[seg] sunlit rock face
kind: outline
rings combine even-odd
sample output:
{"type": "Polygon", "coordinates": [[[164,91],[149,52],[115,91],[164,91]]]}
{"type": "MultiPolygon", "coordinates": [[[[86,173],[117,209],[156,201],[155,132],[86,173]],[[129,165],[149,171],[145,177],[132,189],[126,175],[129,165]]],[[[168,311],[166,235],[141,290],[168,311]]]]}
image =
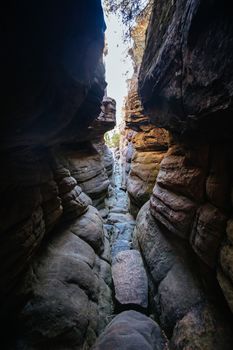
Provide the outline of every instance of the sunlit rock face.
{"type": "Polygon", "coordinates": [[[123,159],[126,174],[125,183],[130,199],[130,211],[135,217],[141,207],[150,197],[158,172],[160,163],[166,152],[168,145],[168,133],[163,129],[155,128],[150,122],[149,116],[144,113],[138,93],[138,73],[145,45],[145,33],[149,20],[150,10],[146,9],[139,18],[135,27],[132,32],[132,37],[134,42],[133,47],[130,51],[134,65],[134,74],[132,78],[128,83],[129,91],[126,100],[124,113],[125,127],[123,131],[123,143],[122,147],[123,159]]]}
{"type": "Polygon", "coordinates": [[[104,97],[106,85],[102,58],[105,25],[100,1],[81,1],[34,3],[26,0],[16,4],[7,4],[2,14],[3,32],[1,62],[1,76],[4,92],[1,96],[1,165],[4,170],[0,176],[0,192],[1,196],[0,223],[1,228],[0,269],[1,280],[0,293],[3,302],[0,313],[2,348],[46,349],[90,347],[107,322],[108,316],[112,313],[110,260],[106,259],[106,251],[109,247],[108,237],[103,227],[102,219],[94,205],[107,194],[112,163],[111,154],[103,144],[103,134],[115,125],[115,101],[104,97]],[[88,178],[91,172],[82,173],[82,168],[92,164],[95,172],[88,178]],[[82,162],[73,161],[75,151],[81,156],[82,162]]]}
{"type": "MultiPolygon", "coordinates": [[[[140,248],[152,277],[154,288],[152,292],[155,302],[155,310],[160,313],[160,320],[172,335],[172,345],[174,349],[187,349],[192,345],[196,349],[207,348],[231,349],[231,342],[227,336],[222,343],[212,337],[212,317],[223,320],[226,324],[232,325],[232,318],[233,282],[231,271],[232,255],[231,223],[232,219],[232,171],[233,167],[231,151],[233,145],[232,102],[233,27],[227,2],[207,1],[156,1],[153,7],[151,20],[147,32],[146,45],[139,76],[139,93],[145,111],[154,125],[165,128],[170,131],[170,148],[162,161],[150,201],[138,217],[138,227],[136,233],[140,248]],[[190,282],[178,280],[186,277],[185,268],[192,281],[195,275],[199,284],[205,283],[200,287],[206,301],[212,298],[220,310],[214,312],[212,306],[191,307],[191,303],[202,305],[201,299],[191,293],[190,282]],[[176,258],[181,259],[183,266],[179,271],[176,267],[176,258]],[[182,293],[190,292],[180,298],[179,282],[182,286],[182,293]],[[204,326],[204,333],[199,331],[204,326]],[[192,256],[194,261],[188,263],[192,256]],[[171,241],[175,248],[170,247],[171,241]],[[182,257],[188,253],[188,258],[182,257]],[[190,302],[188,309],[184,310],[190,302]]],[[[223,330],[220,324],[218,329],[223,330]]]]}
{"type": "Polygon", "coordinates": [[[127,188],[130,198],[131,212],[135,217],[141,207],[150,197],[159,170],[160,164],[167,150],[168,144],[168,133],[163,129],[159,129],[150,124],[149,117],[143,114],[137,92],[137,79],[135,76],[131,82],[125,111],[126,115],[126,126],[129,130],[133,130],[132,135],[126,128],[126,138],[129,133],[126,157],[126,162],[129,162],[130,166],[127,182],[127,188]],[[140,104],[140,109],[136,109],[136,104],[140,104]]]}

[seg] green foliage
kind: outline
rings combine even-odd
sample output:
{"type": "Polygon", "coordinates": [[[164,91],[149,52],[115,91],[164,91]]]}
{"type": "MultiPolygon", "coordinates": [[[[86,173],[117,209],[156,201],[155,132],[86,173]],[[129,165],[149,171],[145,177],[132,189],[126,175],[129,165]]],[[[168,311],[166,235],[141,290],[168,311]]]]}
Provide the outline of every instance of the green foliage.
{"type": "Polygon", "coordinates": [[[129,39],[131,30],[134,24],[136,19],[144,9],[148,6],[150,6],[153,1],[154,0],[133,0],[135,1],[129,0],[104,0],[104,5],[106,14],[113,13],[118,14],[121,18],[123,23],[126,27],[126,39],[129,39]]]}
{"type": "Polygon", "coordinates": [[[112,132],[114,133],[110,132],[112,133],[106,132],[104,136],[105,142],[108,146],[108,147],[113,148],[119,148],[120,140],[120,133],[116,131],[112,132]]]}

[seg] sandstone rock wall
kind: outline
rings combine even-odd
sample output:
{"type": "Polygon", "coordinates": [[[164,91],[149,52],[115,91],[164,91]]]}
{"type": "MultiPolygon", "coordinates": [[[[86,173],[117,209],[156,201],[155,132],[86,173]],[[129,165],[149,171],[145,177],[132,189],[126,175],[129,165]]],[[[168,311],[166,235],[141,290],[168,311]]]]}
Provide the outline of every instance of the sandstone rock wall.
{"type": "Polygon", "coordinates": [[[21,298],[27,301],[18,316],[19,327],[16,345],[32,349],[53,348],[89,348],[93,343],[98,335],[108,323],[108,319],[113,311],[111,285],[111,272],[110,261],[106,261],[103,257],[104,250],[108,248],[105,243],[105,233],[102,220],[97,210],[90,205],[86,205],[84,214],[70,224],[65,226],[61,229],[57,229],[52,238],[32,263],[19,292],[21,298]]]}
{"type": "Polygon", "coordinates": [[[103,201],[107,192],[113,161],[110,151],[103,145],[103,134],[115,125],[115,100],[104,97],[106,84],[102,57],[105,25],[100,1],[82,1],[35,3],[26,0],[19,3],[7,4],[1,15],[4,29],[2,36],[1,74],[5,92],[1,95],[2,116],[1,121],[1,139],[0,152],[2,171],[0,177],[0,189],[1,203],[0,216],[1,240],[0,257],[1,264],[0,273],[1,279],[0,292],[2,303],[0,314],[2,347],[24,349],[89,348],[105,325],[112,311],[110,262],[108,236],[104,228],[101,216],[93,206],[103,201]]]}
{"type": "Polygon", "coordinates": [[[147,7],[139,17],[131,35],[134,43],[130,52],[134,65],[134,74],[128,83],[128,94],[125,105],[124,114],[125,127],[123,131],[122,150],[123,162],[126,174],[124,186],[126,186],[130,199],[131,213],[136,216],[140,208],[149,198],[153,188],[159,169],[159,165],[165,154],[168,146],[168,133],[163,129],[156,128],[150,123],[150,119],[148,115],[144,113],[138,93],[138,73],[145,46],[145,33],[149,21],[150,11],[150,7],[147,7]]]}
{"type": "Polygon", "coordinates": [[[149,117],[143,114],[137,91],[137,74],[135,74],[130,83],[129,88],[129,93],[127,99],[125,110],[125,118],[126,128],[124,132],[125,133],[126,143],[125,145],[126,149],[125,160],[128,165],[126,168],[126,173],[128,173],[126,185],[130,200],[131,212],[135,217],[141,207],[149,198],[154,186],[161,162],[167,150],[168,144],[168,133],[163,129],[156,128],[150,124],[149,117]]]}
{"type": "Polygon", "coordinates": [[[164,127],[178,134],[197,130],[200,134],[204,133],[218,137],[219,135],[231,137],[232,119],[232,61],[233,57],[232,42],[232,23],[228,1],[218,2],[217,0],[195,1],[177,0],[179,1],[161,0],[154,4],[149,28],[147,34],[146,47],[140,71],[139,84],[140,94],[144,108],[150,113],[151,119],[157,126],[164,127]]]}
{"type": "Polygon", "coordinates": [[[141,211],[137,219],[137,228],[135,232],[135,240],[142,252],[152,280],[151,293],[156,313],[162,325],[172,338],[171,344],[174,349],[187,349],[191,346],[196,349],[230,349],[232,341],[225,334],[223,343],[212,334],[219,332],[212,327],[219,322],[224,324],[217,327],[221,331],[232,325],[232,316],[229,311],[232,307],[232,288],[231,263],[232,247],[231,236],[232,200],[231,195],[233,166],[231,152],[233,143],[232,134],[232,65],[233,61],[232,50],[233,29],[227,2],[181,1],[155,1],[147,33],[146,46],[139,76],[139,91],[145,111],[154,125],[165,128],[170,131],[170,144],[168,152],[160,164],[160,168],[150,201],[141,211]],[[204,329],[202,334],[200,326],[204,329]]]}

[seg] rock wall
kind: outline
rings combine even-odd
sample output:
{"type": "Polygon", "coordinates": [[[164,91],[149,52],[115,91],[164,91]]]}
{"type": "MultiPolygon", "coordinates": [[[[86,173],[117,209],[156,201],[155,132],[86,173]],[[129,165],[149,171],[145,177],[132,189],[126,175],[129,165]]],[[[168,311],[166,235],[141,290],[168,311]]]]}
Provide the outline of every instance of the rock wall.
{"type": "Polygon", "coordinates": [[[168,148],[168,133],[163,129],[156,128],[150,124],[148,116],[143,114],[139,99],[137,92],[137,74],[132,79],[129,86],[129,93],[127,99],[125,111],[125,119],[126,127],[124,131],[125,142],[124,147],[125,147],[126,177],[126,186],[130,200],[130,211],[135,217],[142,206],[150,197],[156,180],[161,162],[168,148]],[[140,107],[136,108],[137,104],[140,107]]]}
{"type": "Polygon", "coordinates": [[[160,164],[160,168],[150,201],[143,207],[137,218],[137,228],[135,232],[135,245],[139,247],[144,258],[151,280],[151,298],[157,317],[171,339],[171,346],[175,349],[230,349],[232,342],[230,336],[232,324],[232,283],[231,266],[232,244],[231,232],[232,202],[231,194],[232,186],[232,162],[231,151],[233,143],[232,134],[233,129],[232,122],[232,47],[233,29],[227,2],[207,1],[155,1],[147,33],[146,45],[139,76],[139,91],[144,109],[154,126],[163,127],[170,131],[170,143],[168,152],[160,164]],[[224,332],[224,336],[217,333],[224,332]]]}
{"type": "Polygon", "coordinates": [[[164,127],[176,133],[192,133],[195,129],[200,134],[212,135],[218,138],[220,134],[222,138],[231,136],[232,120],[231,116],[232,106],[231,98],[232,94],[232,24],[228,0],[220,3],[216,0],[200,1],[188,1],[184,0],[174,1],[166,0],[165,2],[159,1],[153,6],[152,16],[148,30],[146,48],[141,67],[139,82],[140,94],[144,108],[151,114],[151,120],[158,126],[164,127]],[[224,123],[219,121],[224,117],[224,123]]]}
{"type": "Polygon", "coordinates": [[[19,3],[7,4],[1,15],[4,29],[2,37],[1,74],[5,92],[1,96],[2,111],[0,156],[3,169],[0,176],[0,192],[2,205],[0,211],[1,240],[0,256],[1,266],[0,271],[1,279],[0,292],[2,303],[0,315],[2,347],[6,349],[57,349],[90,348],[99,333],[105,326],[112,311],[110,257],[108,236],[99,213],[93,206],[102,202],[107,194],[113,163],[112,155],[103,143],[103,134],[115,125],[115,100],[104,97],[106,84],[102,57],[105,25],[100,1],[82,1],[35,3],[25,0],[19,3]]]}
{"type": "Polygon", "coordinates": [[[141,207],[149,198],[153,188],[158,172],[160,163],[166,152],[168,145],[168,133],[163,129],[159,129],[150,123],[149,116],[144,113],[138,93],[138,74],[145,46],[145,34],[149,19],[150,13],[150,7],[147,7],[137,20],[137,24],[132,31],[131,35],[134,43],[130,51],[131,56],[134,64],[134,72],[133,76],[128,82],[128,97],[127,95],[124,111],[124,116],[125,126],[123,132],[122,149],[122,153],[126,176],[123,185],[127,189],[130,199],[130,211],[135,217],[141,207]]]}

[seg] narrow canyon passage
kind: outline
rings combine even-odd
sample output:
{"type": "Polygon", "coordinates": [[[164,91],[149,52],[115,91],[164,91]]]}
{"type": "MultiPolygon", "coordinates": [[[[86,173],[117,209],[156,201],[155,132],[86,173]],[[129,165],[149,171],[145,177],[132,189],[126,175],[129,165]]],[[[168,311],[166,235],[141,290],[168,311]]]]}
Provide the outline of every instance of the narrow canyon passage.
{"type": "Polygon", "coordinates": [[[232,350],[233,344],[233,41],[232,12],[228,0],[206,0],[102,0],[22,1],[7,2],[1,12],[1,69],[0,170],[0,349],[8,350],[232,350]]]}

